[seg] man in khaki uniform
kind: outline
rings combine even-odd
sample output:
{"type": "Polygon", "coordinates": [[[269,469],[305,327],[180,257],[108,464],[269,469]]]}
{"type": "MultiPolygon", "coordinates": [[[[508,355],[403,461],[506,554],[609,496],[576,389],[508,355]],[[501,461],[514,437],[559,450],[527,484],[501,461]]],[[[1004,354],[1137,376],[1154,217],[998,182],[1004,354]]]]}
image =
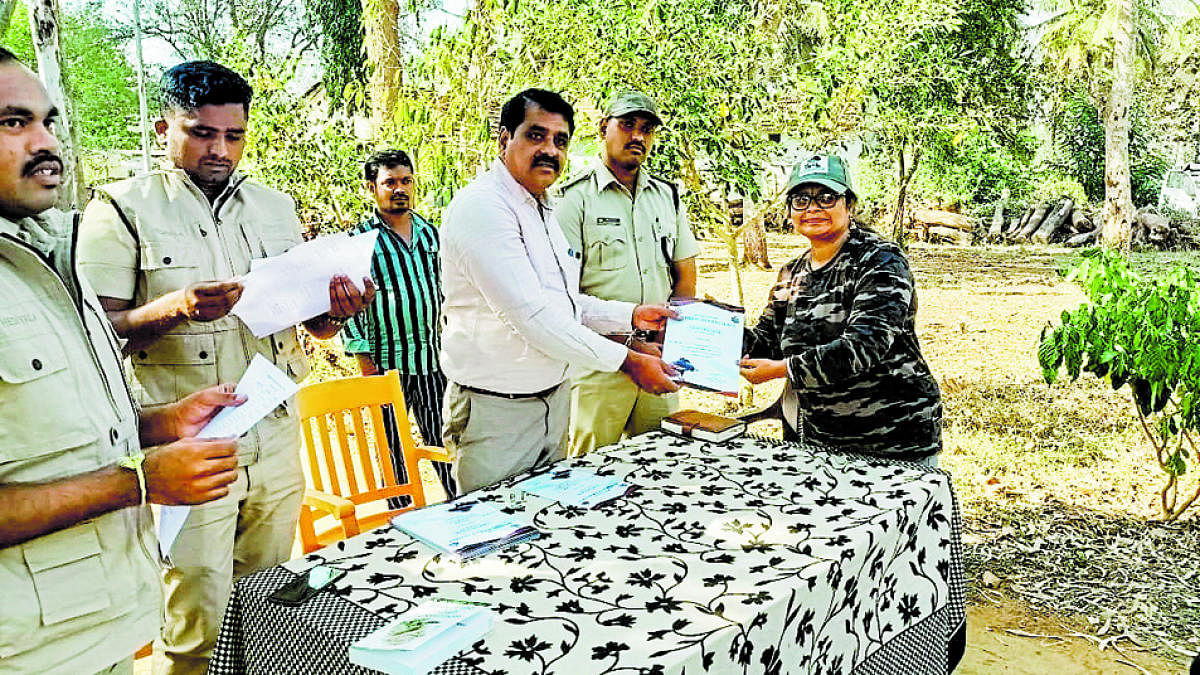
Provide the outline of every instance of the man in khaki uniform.
{"type": "MultiPolygon", "coordinates": [[[[673,183],[651,176],[642,167],[653,146],[661,122],[656,103],[643,93],[630,91],[613,96],[599,125],[603,146],[603,164],[567,184],[555,213],[574,254],[581,259],[580,291],[597,298],[645,304],[662,304],[672,297],[690,297],[695,295],[697,242],[690,228],[686,210],[673,183]]],[[[624,373],[587,371],[573,379],[569,449],[573,456],[619,441],[622,432],[634,435],[657,427],[661,418],[678,409],[677,394],[656,395],[641,390],[624,373]]]]}
{"type": "MultiPolygon", "coordinates": [[[[255,354],[261,354],[298,381],[308,373],[308,364],[293,328],[259,339],[229,311],[242,292],[238,277],[249,272],[251,259],[281,254],[303,240],[291,198],[249,180],[235,171],[243,150],[246,122],[252,91],[243,78],[217,63],[198,61],[177,65],[162,76],[163,117],[155,124],[173,167],[104,186],[86,209],[81,225],[80,267],[96,289],[132,361],[134,385],[146,404],[172,400],[191,388],[239,379],[255,354]]],[[[161,673],[204,673],[234,579],[289,559],[304,486],[299,458],[300,426],[288,406],[282,406],[253,428],[240,442],[238,478],[228,497],[192,511],[172,550],[173,567],[164,572],[166,606],[161,673]]],[[[364,298],[346,277],[334,277],[330,284],[331,312],[304,323],[315,337],[330,338],[363,304],[364,298]]],[[[363,280],[368,303],[374,288],[363,280]]]]}
{"type": "Polygon", "coordinates": [[[53,209],[63,168],[52,126],[57,114],[35,75],[0,47],[0,519],[0,673],[59,673],[132,672],[133,653],[157,634],[161,621],[161,594],[149,502],[191,505],[223,496],[236,476],[236,443],[232,440],[176,440],[195,435],[222,405],[237,403],[229,385],[204,390],[177,404],[138,410],[124,381],[118,342],[92,289],[75,271],[73,222],[68,215],[53,209]]]}

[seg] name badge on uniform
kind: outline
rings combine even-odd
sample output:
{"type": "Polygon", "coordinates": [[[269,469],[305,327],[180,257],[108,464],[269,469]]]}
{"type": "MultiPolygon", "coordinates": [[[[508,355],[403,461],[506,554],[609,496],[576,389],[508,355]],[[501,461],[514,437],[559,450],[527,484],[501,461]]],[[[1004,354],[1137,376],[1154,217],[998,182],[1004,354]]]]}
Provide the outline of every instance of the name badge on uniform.
{"type": "Polygon", "coordinates": [[[621,226],[621,218],[613,218],[601,217],[597,219],[596,224],[601,227],[610,226],[621,226]]]}

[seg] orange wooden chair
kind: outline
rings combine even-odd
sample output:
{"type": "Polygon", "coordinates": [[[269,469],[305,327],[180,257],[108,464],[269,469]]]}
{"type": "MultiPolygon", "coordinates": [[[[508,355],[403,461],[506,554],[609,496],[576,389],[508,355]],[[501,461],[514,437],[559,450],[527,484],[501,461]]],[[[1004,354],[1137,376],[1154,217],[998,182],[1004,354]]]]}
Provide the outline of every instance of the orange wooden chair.
{"type": "Polygon", "coordinates": [[[411,431],[398,373],[390,370],[385,375],[339,379],[305,386],[296,394],[296,403],[302,426],[303,445],[306,453],[308,480],[299,522],[299,532],[303,550],[306,554],[331,543],[386,524],[391,517],[405,510],[425,506],[427,502],[419,468],[420,460],[450,461],[443,448],[416,446],[411,431]],[[398,484],[391,460],[391,450],[385,433],[382,407],[389,403],[394,411],[408,483],[398,484]],[[361,505],[407,495],[412,503],[404,508],[363,515],[361,505]]]}

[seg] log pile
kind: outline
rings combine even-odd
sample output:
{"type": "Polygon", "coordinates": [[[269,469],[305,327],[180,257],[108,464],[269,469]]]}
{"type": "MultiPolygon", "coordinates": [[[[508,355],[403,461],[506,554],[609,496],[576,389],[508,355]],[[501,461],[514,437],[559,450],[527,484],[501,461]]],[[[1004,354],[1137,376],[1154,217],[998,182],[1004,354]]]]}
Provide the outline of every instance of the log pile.
{"type": "Polygon", "coordinates": [[[1080,246],[1094,243],[1099,235],[1099,229],[1092,218],[1070,198],[1064,197],[1058,200],[1031,204],[1023,209],[1019,207],[1009,207],[1006,212],[1002,203],[997,204],[992,228],[989,229],[986,240],[996,243],[1021,243],[1028,242],[1040,244],[1059,243],[1070,246],[1080,246]]]}
{"type": "MultiPolygon", "coordinates": [[[[1014,243],[1059,244],[1070,247],[1098,245],[1102,232],[1102,213],[1090,214],[1066,197],[1056,200],[1031,204],[1024,207],[997,203],[986,223],[966,215],[932,208],[921,208],[913,211],[909,222],[911,239],[964,245],[976,243],[1014,243]]],[[[1154,208],[1143,208],[1137,212],[1132,228],[1131,242],[1134,248],[1174,249],[1200,247],[1200,220],[1192,221],[1173,220],[1160,215],[1154,208]]]]}
{"type": "Polygon", "coordinates": [[[986,225],[967,215],[934,209],[916,209],[912,214],[910,234],[917,240],[968,245],[975,243],[1022,243],[1027,242],[1043,244],[1059,243],[1071,246],[1086,245],[1097,241],[1099,233],[1091,218],[1070,199],[1065,197],[1056,201],[1031,204],[1023,208],[998,202],[986,225]]]}

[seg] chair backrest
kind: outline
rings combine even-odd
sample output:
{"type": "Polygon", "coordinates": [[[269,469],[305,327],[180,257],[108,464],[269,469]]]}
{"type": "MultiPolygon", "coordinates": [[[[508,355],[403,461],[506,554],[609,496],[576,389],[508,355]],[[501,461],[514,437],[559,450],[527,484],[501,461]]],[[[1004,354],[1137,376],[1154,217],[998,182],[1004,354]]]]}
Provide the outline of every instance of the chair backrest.
{"type": "Polygon", "coordinates": [[[343,497],[355,503],[363,503],[400,496],[410,496],[413,508],[424,506],[426,502],[412,435],[398,372],[390,371],[383,375],[344,378],[305,386],[297,393],[296,400],[312,488],[343,497]],[[400,441],[408,482],[399,483],[393,469],[388,438],[385,431],[383,405],[390,405],[396,421],[396,436],[400,441]]]}

